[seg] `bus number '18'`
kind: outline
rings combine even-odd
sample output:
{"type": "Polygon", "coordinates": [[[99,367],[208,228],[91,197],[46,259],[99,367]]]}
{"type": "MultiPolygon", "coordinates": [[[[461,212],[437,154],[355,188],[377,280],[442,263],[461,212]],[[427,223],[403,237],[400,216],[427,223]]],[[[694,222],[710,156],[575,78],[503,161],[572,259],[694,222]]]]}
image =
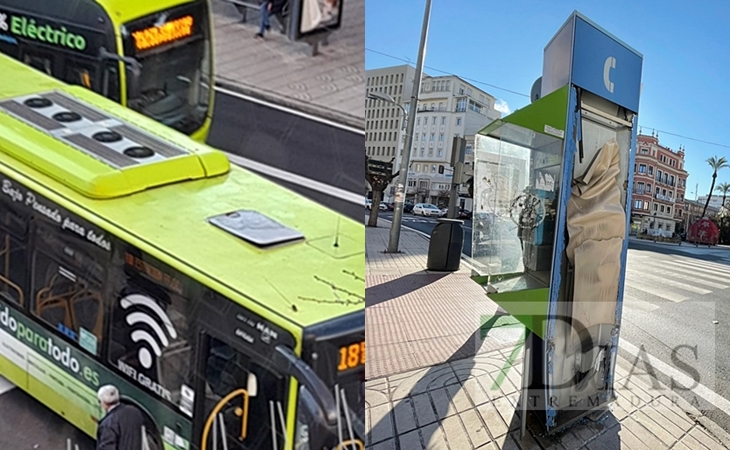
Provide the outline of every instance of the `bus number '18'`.
{"type": "Polygon", "coordinates": [[[359,343],[355,343],[348,346],[344,346],[340,348],[340,361],[338,367],[338,371],[344,371],[355,368],[361,365],[365,365],[365,342],[363,341],[359,343]]]}

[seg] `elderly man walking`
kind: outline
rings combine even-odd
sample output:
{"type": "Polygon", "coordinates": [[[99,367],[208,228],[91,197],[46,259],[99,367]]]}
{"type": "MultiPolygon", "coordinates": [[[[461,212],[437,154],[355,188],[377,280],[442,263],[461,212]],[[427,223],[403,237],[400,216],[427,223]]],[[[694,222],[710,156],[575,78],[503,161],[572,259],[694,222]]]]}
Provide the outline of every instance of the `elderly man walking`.
{"type": "Polygon", "coordinates": [[[119,390],[111,385],[105,385],[98,390],[98,399],[106,413],[104,417],[99,423],[97,431],[97,450],[142,450],[142,431],[145,421],[142,412],[134,406],[120,403],[119,390]]]}

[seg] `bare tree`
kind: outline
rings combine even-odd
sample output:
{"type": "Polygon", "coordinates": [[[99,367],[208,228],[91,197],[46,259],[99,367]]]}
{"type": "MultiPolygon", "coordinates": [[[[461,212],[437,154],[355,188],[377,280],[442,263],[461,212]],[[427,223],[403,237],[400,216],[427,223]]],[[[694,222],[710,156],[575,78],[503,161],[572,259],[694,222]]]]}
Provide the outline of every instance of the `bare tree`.
{"type": "MultiPolygon", "coordinates": [[[[383,197],[383,193],[392,180],[398,176],[399,172],[392,174],[386,175],[374,173],[366,172],[366,180],[372,188],[373,194],[370,213],[368,223],[368,227],[376,227],[379,213],[379,207],[383,197]]],[[[366,167],[368,167],[367,160],[370,158],[366,156],[366,167]]]]}

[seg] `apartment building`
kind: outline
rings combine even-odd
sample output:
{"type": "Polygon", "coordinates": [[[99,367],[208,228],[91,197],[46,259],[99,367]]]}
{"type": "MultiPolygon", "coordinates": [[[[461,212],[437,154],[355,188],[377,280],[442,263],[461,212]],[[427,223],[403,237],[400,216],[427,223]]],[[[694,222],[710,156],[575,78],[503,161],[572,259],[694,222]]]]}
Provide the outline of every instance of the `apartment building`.
{"type": "Polygon", "coordinates": [[[684,231],[685,225],[685,203],[684,199],[688,174],[684,168],[684,159],[685,153],[682,147],[676,151],[659,144],[658,132],[650,135],[639,134],[637,138],[632,201],[631,229],[633,233],[661,234],[667,236],[684,231]]]}
{"type": "MultiPolygon", "coordinates": [[[[723,199],[722,195],[717,195],[713,194],[711,196],[708,208],[711,207],[716,209],[719,211],[722,205],[722,201],[723,199]]],[[[707,200],[708,195],[698,196],[697,201],[704,206],[707,200]]],[[[726,207],[730,202],[730,195],[726,199],[726,207]]],[[[718,181],[719,183],[719,178],[718,181]]]]}
{"type": "MultiPolygon", "coordinates": [[[[501,117],[501,113],[495,109],[496,98],[454,75],[433,77],[423,74],[417,110],[411,116],[415,118],[413,145],[408,173],[407,199],[416,202],[428,202],[439,205],[447,204],[454,170],[450,166],[454,136],[464,137],[467,142],[467,161],[473,160],[472,152],[475,133],[494,120],[501,117]]],[[[368,99],[366,103],[366,154],[372,158],[390,160],[394,157],[394,172],[399,169],[405,138],[403,122],[393,118],[393,109],[402,116],[402,111],[393,105],[383,101],[368,99]]],[[[416,70],[408,66],[397,66],[366,71],[368,93],[375,91],[386,93],[408,109],[416,70]]],[[[470,210],[472,202],[466,195],[466,188],[461,186],[459,204],[470,210]]],[[[394,186],[385,193],[386,198],[394,193],[394,186]]]]}

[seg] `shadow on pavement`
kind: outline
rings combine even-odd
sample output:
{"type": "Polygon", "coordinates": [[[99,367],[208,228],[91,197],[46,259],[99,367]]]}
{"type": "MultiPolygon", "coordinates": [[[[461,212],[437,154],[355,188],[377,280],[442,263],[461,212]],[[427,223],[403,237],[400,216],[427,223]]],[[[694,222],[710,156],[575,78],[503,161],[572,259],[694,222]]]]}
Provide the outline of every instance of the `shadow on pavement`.
{"type": "Polygon", "coordinates": [[[416,291],[433,283],[439,281],[450,273],[428,273],[422,271],[405,275],[383,283],[370,287],[366,288],[366,307],[374,306],[379,304],[405,295],[416,291]]]}
{"type": "MultiPolygon", "coordinates": [[[[505,314],[496,314],[481,325],[445,363],[431,367],[404,393],[397,388],[389,394],[390,399],[396,404],[392,411],[392,420],[384,418],[373,424],[367,435],[366,441],[371,446],[388,441],[391,435],[395,437],[390,448],[406,450],[408,445],[413,445],[413,441],[400,438],[406,433],[416,429],[420,431],[421,442],[424,448],[437,448],[442,434],[438,427],[448,417],[455,417],[457,413],[476,409],[489,428],[488,436],[484,433],[483,427],[470,423],[471,427],[481,429],[481,437],[476,429],[466,430],[471,439],[481,439],[474,448],[479,448],[491,441],[499,448],[512,449],[531,449],[535,448],[576,450],[584,447],[586,433],[595,436],[600,435],[600,442],[594,441],[592,448],[601,449],[611,449],[622,448],[620,435],[621,425],[610,411],[595,422],[585,419],[580,423],[589,429],[576,434],[574,426],[552,436],[538,436],[544,433],[536,416],[528,413],[528,431],[522,440],[519,435],[521,424],[521,387],[512,388],[512,382],[503,383],[520,351],[521,343],[514,348],[510,356],[500,363],[500,368],[489,375],[481,372],[474,357],[485,338],[505,314]],[[465,389],[467,382],[482,387],[488,398],[481,394],[474,395],[465,389]],[[433,400],[433,407],[428,399],[429,395],[433,400]],[[477,380],[477,375],[488,384],[477,380]],[[511,412],[511,420],[506,418],[511,412]],[[424,400],[427,406],[424,411],[424,400]],[[505,418],[506,425],[500,416],[505,418]]],[[[462,441],[459,450],[467,450],[462,441]]],[[[452,449],[457,444],[449,443],[452,449]]]]}

